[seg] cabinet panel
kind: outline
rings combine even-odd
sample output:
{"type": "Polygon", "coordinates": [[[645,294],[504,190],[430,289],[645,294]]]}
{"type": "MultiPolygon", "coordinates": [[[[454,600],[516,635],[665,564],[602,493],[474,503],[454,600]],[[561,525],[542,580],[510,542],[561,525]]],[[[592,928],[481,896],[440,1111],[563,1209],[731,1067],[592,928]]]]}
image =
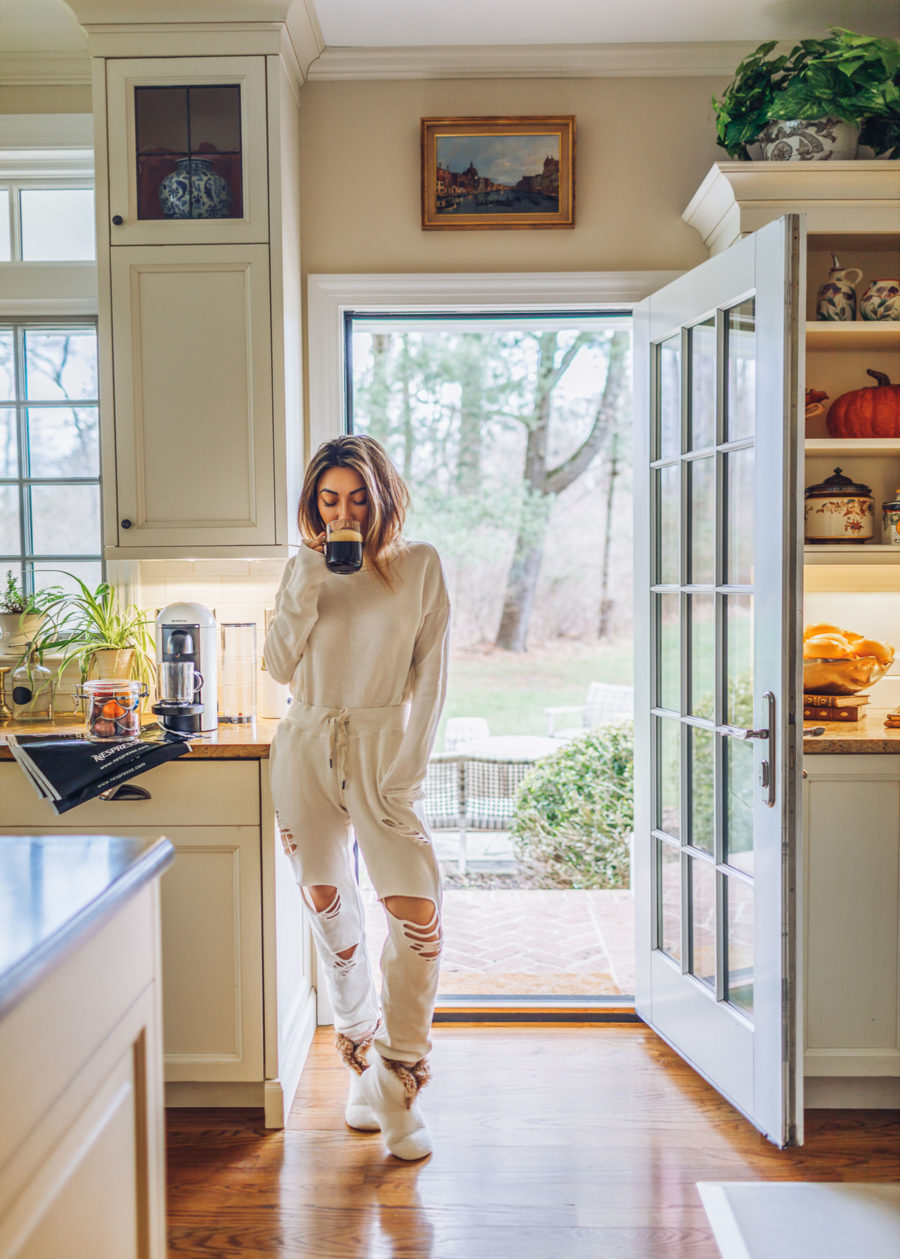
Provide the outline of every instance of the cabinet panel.
{"type": "MultiPolygon", "coordinates": [[[[267,159],[265,57],[234,57],[113,59],[107,62],[110,240],[113,245],[265,242],[268,238],[267,159]],[[179,160],[189,162],[192,156],[203,163],[202,170],[229,186],[229,217],[148,217],[175,211],[171,198],[159,200],[159,185],[179,160]],[[239,92],[239,105],[234,106],[234,88],[239,92]],[[188,95],[195,88],[193,103],[188,95]]],[[[194,203],[186,212],[203,215],[209,208],[194,203]]]]}
{"type": "Polygon", "coordinates": [[[272,397],[268,254],[266,246],[226,246],[218,249],[185,247],[114,249],[111,260],[118,532],[108,529],[108,539],[127,547],[203,544],[273,544],[275,540],[272,397]]]}

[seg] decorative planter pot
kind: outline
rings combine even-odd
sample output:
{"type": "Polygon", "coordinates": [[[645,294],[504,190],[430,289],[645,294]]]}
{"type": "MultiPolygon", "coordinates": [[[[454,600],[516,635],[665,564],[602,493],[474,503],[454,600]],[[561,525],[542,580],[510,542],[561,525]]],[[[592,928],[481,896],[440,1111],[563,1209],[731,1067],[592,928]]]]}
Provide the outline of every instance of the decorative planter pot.
{"type": "Polygon", "coordinates": [[[879,279],[871,282],[864,291],[860,299],[860,315],[863,320],[876,321],[900,321],[900,279],[879,279]]]}
{"type": "Polygon", "coordinates": [[[193,157],[180,159],[176,164],[176,168],[161,181],[158,192],[159,199],[165,218],[225,218],[230,216],[232,205],[232,192],[227,182],[216,170],[208,159],[193,157]]]}
{"type": "Polygon", "coordinates": [[[105,679],[126,680],[131,679],[133,666],[134,654],[131,649],[97,649],[91,657],[87,673],[89,679],[105,679]]]}
{"type": "Polygon", "coordinates": [[[807,120],[771,120],[759,134],[758,141],[762,148],[764,159],[772,161],[851,160],[856,159],[860,127],[833,117],[826,117],[821,119],[807,120]]]}
{"type": "Polygon", "coordinates": [[[0,653],[18,653],[33,639],[46,618],[44,613],[34,613],[26,615],[23,620],[19,613],[1,613],[0,618],[0,653]]]}

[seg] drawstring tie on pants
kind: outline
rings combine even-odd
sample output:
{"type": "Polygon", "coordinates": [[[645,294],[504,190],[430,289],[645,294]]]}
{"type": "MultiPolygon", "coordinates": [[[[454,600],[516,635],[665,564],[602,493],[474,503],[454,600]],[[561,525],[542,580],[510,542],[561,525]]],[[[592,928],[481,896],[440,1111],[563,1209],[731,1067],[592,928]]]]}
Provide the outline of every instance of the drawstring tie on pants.
{"type": "Polygon", "coordinates": [[[349,746],[349,733],[351,713],[347,708],[342,708],[336,715],[328,719],[329,729],[329,767],[337,769],[342,791],[346,786],[348,779],[347,765],[349,746]]]}

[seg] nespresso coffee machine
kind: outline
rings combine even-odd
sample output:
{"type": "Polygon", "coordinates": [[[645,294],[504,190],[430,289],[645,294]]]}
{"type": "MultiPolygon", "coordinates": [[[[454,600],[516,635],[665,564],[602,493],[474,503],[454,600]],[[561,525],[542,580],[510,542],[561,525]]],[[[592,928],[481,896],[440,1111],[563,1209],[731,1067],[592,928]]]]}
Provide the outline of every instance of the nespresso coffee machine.
{"type": "Polygon", "coordinates": [[[179,664],[192,664],[196,673],[203,676],[198,692],[183,698],[168,698],[161,690],[159,701],[151,707],[163,727],[180,734],[202,734],[216,731],[218,723],[217,638],[215,618],[207,608],[197,603],[183,602],[172,604],[161,611],[156,620],[156,657],[158,666],[168,663],[179,664]]]}

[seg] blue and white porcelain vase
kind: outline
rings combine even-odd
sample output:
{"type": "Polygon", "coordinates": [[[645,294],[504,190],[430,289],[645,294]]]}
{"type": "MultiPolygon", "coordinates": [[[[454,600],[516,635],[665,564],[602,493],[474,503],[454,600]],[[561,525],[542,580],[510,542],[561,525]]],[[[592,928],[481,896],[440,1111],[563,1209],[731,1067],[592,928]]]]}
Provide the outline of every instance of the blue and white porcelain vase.
{"type": "Polygon", "coordinates": [[[856,159],[860,127],[831,116],[812,120],[770,120],[756,138],[762,148],[764,161],[852,160],[856,159]]]}
{"type": "Polygon", "coordinates": [[[161,207],[165,218],[225,218],[230,216],[232,204],[232,194],[227,182],[214,168],[209,160],[197,157],[186,157],[177,161],[175,169],[161,181],[158,192],[161,207]]]}

